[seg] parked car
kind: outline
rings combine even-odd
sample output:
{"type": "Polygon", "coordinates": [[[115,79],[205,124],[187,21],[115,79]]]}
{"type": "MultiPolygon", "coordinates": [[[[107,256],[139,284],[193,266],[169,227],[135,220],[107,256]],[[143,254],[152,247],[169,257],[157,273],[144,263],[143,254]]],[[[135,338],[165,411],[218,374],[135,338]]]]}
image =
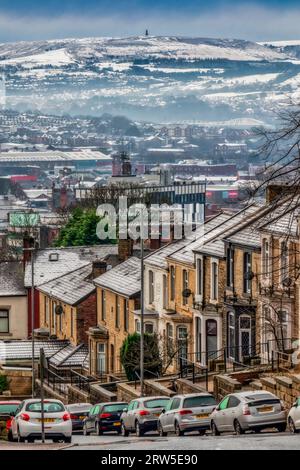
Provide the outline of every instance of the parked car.
{"type": "Polygon", "coordinates": [[[291,431],[291,432],[296,433],[300,432],[300,398],[298,398],[294,403],[288,414],[288,424],[291,431]]]}
{"type": "MultiPolygon", "coordinates": [[[[37,399],[24,400],[15,412],[13,412],[14,417],[11,428],[13,440],[16,440],[20,442],[40,440],[42,436],[42,425],[41,400],[37,399]]],[[[70,416],[62,402],[58,400],[47,399],[44,403],[45,436],[47,440],[51,439],[55,442],[63,441],[67,443],[71,443],[72,437],[72,424],[70,416]]]]}
{"type": "Polygon", "coordinates": [[[19,401],[0,401],[0,421],[5,422],[6,422],[6,430],[8,434],[8,438],[11,442],[12,438],[11,431],[11,427],[13,416],[12,418],[11,414],[16,411],[21,402],[19,401]]]}
{"type": "Polygon", "coordinates": [[[106,432],[116,431],[119,435],[121,432],[121,415],[125,407],[129,405],[125,402],[111,403],[106,403],[98,404],[92,407],[88,415],[85,419],[83,425],[83,431],[84,435],[88,435],[94,431],[99,436],[106,432]]]}
{"type": "Polygon", "coordinates": [[[280,432],[284,432],[286,428],[287,413],[283,404],[273,393],[259,391],[255,392],[248,391],[228,395],[223,399],[211,415],[211,428],[213,435],[218,435],[222,432],[236,432],[236,434],[244,434],[248,429],[257,432],[267,428],[275,428],[280,432]]]}
{"type": "Polygon", "coordinates": [[[128,408],[125,408],[121,416],[121,428],[123,436],[128,436],[130,432],[135,432],[138,437],[141,437],[145,433],[149,431],[157,430],[158,419],[161,414],[162,410],[166,408],[170,400],[168,397],[145,397],[137,399],[130,402],[128,408]]]}
{"type": "Polygon", "coordinates": [[[182,436],[185,432],[194,431],[198,431],[201,435],[205,434],[206,430],[210,429],[210,415],[217,405],[215,398],[211,394],[205,393],[195,394],[179,395],[172,398],[167,405],[160,416],[158,422],[158,429],[160,436],[166,436],[168,432],[174,432],[178,436],[182,436]]]}
{"type": "Polygon", "coordinates": [[[73,432],[76,431],[83,431],[83,427],[84,421],[88,415],[91,408],[92,408],[92,404],[84,403],[80,403],[76,404],[73,404],[66,406],[67,411],[71,414],[70,415],[72,423],[72,428],[73,432]]]}

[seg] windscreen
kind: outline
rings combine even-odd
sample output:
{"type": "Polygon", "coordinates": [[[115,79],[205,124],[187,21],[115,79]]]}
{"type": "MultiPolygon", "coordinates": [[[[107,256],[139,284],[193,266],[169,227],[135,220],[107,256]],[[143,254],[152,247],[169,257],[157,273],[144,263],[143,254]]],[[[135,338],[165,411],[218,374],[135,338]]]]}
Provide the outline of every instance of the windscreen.
{"type": "Polygon", "coordinates": [[[213,396],[208,395],[206,396],[199,396],[186,398],[184,401],[183,408],[194,408],[206,406],[212,406],[216,405],[216,402],[213,396]]]}

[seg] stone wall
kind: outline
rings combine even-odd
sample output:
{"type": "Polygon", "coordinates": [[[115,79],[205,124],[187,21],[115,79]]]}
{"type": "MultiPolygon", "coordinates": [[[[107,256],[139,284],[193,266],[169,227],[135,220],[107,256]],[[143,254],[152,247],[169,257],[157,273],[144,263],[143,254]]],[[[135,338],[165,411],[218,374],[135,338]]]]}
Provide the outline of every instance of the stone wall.
{"type": "Polygon", "coordinates": [[[0,375],[6,375],[9,385],[9,390],[12,396],[31,396],[32,390],[32,375],[31,370],[6,368],[4,369],[0,369],[0,375]]]}
{"type": "Polygon", "coordinates": [[[139,388],[135,389],[134,383],[121,383],[117,384],[117,397],[118,401],[130,403],[128,402],[132,401],[132,400],[140,397],[140,392],[139,388]]]}

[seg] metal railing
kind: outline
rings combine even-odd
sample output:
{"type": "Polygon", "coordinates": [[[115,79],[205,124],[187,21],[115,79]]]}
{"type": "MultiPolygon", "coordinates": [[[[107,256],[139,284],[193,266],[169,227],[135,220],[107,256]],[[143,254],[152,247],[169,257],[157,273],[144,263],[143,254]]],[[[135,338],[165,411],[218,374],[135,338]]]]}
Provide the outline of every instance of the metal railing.
{"type": "Polygon", "coordinates": [[[198,380],[205,379],[205,382],[206,390],[208,390],[208,367],[206,366],[202,366],[201,364],[191,361],[185,357],[180,357],[179,360],[179,374],[180,378],[191,378],[193,383],[196,383],[198,380]]]}

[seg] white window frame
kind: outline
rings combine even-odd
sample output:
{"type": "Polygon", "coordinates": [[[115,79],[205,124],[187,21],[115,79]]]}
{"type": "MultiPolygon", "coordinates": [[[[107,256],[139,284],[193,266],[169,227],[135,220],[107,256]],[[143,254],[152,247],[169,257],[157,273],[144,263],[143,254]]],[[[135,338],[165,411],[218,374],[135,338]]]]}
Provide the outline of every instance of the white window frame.
{"type": "Polygon", "coordinates": [[[262,273],[264,278],[267,279],[270,277],[270,239],[265,237],[264,237],[262,241],[262,273]]]}

